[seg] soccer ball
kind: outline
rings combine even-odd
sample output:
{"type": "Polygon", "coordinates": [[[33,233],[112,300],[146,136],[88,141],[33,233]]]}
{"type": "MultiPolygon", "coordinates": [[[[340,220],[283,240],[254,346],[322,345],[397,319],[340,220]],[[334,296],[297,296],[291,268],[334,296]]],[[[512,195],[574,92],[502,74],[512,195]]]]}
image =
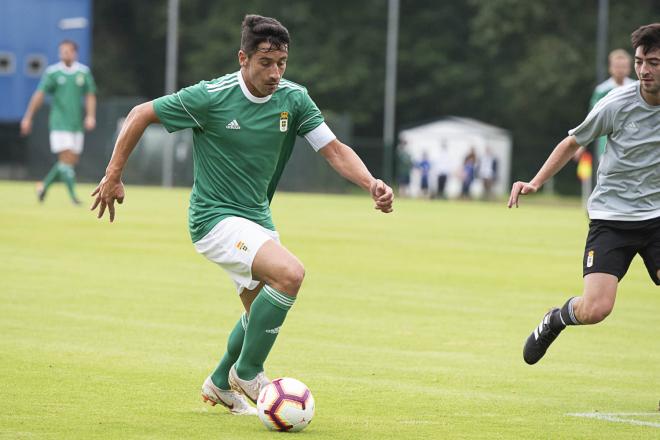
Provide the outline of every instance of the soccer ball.
{"type": "Polygon", "coordinates": [[[295,379],[286,377],[276,379],[262,389],[257,400],[258,416],[269,430],[282,431],[301,431],[310,423],[315,411],[315,404],[313,396],[305,384],[295,379]]]}

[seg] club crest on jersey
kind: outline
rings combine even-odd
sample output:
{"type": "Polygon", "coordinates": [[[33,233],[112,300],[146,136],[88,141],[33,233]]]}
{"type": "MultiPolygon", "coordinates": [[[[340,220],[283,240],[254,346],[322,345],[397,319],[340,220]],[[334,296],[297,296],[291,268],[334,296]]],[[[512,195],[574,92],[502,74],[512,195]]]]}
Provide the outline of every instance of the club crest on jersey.
{"type": "Polygon", "coordinates": [[[81,87],[83,86],[85,82],[85,78],[83,74],[82,73],[78,73],[76,77],[76,84],[81,87]]]}
{"type": "Polygon", "coordinates": [[[289,116],[288,112],[285,111],[280,113],[280,122],[279,127],[281,132],[286,132],[288,129],[288,120],[289,116]]]}
{"type": "Polygon", "coordinates": [[[587,259],[586,266],[589,268],[593,266],[594,254],[596,253],[592,250],[590,250],[587,255],[587,259]]]}

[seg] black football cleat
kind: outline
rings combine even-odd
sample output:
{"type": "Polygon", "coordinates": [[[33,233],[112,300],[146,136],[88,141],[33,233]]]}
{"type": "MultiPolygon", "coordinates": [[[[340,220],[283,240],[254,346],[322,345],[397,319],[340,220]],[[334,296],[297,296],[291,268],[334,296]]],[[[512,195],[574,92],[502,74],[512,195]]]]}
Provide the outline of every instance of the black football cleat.
{"type": "Polygon", "coordinates": [[[553,330],[550,326],[550,320],[553,313],[559,313],[560,311],[557,307],[548,312],[538,326],[527,339],[523,351],[523,358],[527,364],[532,365],[538,362],[545,354],[548,348],[559,335],[562,330],[553,330]]]}

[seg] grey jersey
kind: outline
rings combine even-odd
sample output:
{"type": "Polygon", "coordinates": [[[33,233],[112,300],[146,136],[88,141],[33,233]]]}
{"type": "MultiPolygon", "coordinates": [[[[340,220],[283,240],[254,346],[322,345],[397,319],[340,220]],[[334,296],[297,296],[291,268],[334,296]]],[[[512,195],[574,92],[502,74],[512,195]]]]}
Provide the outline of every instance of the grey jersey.
{"type": "Polygon", "coordinates": [[[612,91],[598,102],[582,123],[577,127],[569,131],[569,135],[573,135],[579,145],[586,146],[600,136],[607,135],[607,145],[597,173],[597,184],[587,204],[590,219],[637,221],[660,217],[660,106],[651,106],[641,98],[639,81],[622,86],[612,91]]]}

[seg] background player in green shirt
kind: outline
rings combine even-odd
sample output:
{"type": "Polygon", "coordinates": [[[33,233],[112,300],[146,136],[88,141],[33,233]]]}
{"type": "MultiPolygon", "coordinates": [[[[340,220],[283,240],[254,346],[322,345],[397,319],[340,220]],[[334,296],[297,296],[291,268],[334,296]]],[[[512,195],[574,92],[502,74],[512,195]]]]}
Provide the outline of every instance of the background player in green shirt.
{"type": "MultiPolygon", "coordinates": [[[[608,54],[608,70],[611,76],[606,80],[596,86],[590,100],[589,110],[591,111],[598,102],[615,88],[632,83],[634,80],[629,77],[632,70],[632,56],[624,49],[615,49],[608,54]]],[[[598,163],[600,163],[606,147],[607,141],[607,136],[601,136],[595,143],[595,152],[598,163]]],[[[577,161],[585,150],[585,147],[580,147],[573,158],[577,161]]]]}
{"type": "Polygon", "coordinates": [[[248,14],[242,24],[241,46],[238,55],[240,71],[182,89],[176,93],[136,106],[129,114],[118,138],[104,177],[92,195],[96,197],[91,210],[98,208],[99,219],[108,210],[111,222],[115,215],[114,202],[122,203],[125,191],[120,177],[130,154],[147,126],[160,121],[169,132],[191,127],[193,131],[194,179],[189,210],[189,230],[196,250],[224,269],[234,281],[245,311],[230,334],[226,352],[215,370],[204,382],[201,393],[205,401],[226,406],[235,414],[257,414],[244,397],[255,402],[261,388],[269,382],[264,373],[264,362],[299,291],[305,272],[301,261],[282,245],[271,218],[270,203],[297,136],[304,136],[313,148],[320,153],[339,174],[368,191],[375,202],[375,209],[388,213],[392,211],[393,195],[391,188],[371,175],[362,161],[351,148],[337,140],[304,87],[284,79],[290,41],[288,31],[275,19],[248,14]]]}
{"type": "Polygon", "coordinates": [[[49,120],[51,151],[58,155],[58,161],[52,168],[37,189],[39,201],[43,201],[51,184],[60,179],[65,182],[72,201],[76,204],[80,203],[75,192],[75,166],[83,149],[83,125],[85,130],[93,130],[96,125],[96,86],[89,68],[77,61],[77,44],[69,40],[63,40],[59,46],[60,62],[48,67],[31,99],[21,123],[21,133],[26,136],[31,132],[33,116],[43,103],[45,94],[52,96],[49,120]],[[86,115],[83,123],[81,103],[83,96],[85,100],[86,115]]]}

